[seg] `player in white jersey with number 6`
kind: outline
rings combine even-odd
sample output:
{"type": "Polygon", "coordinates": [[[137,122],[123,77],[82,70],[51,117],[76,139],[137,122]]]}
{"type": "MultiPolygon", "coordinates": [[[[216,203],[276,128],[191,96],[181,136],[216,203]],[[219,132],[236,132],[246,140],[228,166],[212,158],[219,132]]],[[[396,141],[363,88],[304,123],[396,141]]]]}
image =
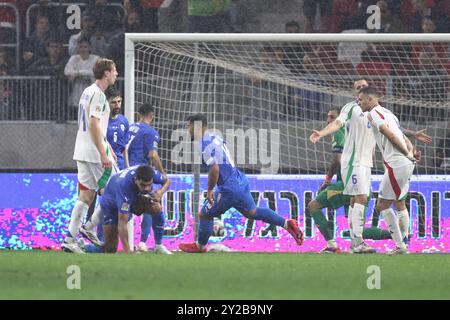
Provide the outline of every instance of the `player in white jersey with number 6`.
{"type": "MultiPolygon", "coordinates": [[[[367,118],[367,113],[364,113],[359,105],[357,99],[343,106],[337,119],[336,119],[320,131],[314,130],[310,137],[311,143],[316,143],[320,138],[331,134],[337,131],[343,126],[345,126],[345,141],[341,161],[341,173],[344,184],[343,194],[352,196],[348,215],[350,233],[352,240],[351,251],[355,253],[372,253],[376,251],[364,243],[362,235],[365,222],[364,212],[370,191],[371,171],[373,164],[373,153],[375,146],[375,141],[372,130],[367,118]]],[[[353,87],[356,96],[361,89],[368,86],[367,80],[356,80],[353,87]]]]}
{"type": "MultiPolygon", "coordinates": [[[[66,237],[62,246],[63,251],[77,253],[83,253],[77,242],[77,238],[81,224],[94,198],[95,192],[99,191],[104,188],[110,177],[116,170],[116,163],[117,159],[113,151],[106,138],[108,124],[110,113],[110,109],[104,92],[109,86],[114,84],[118,75],[115,64],[112,60],[104,59],[99,59],[93,67],[93,71],[96,81],[84,90],[80,99],[78,117],[78,128],[73,159],[77,162],[78,176],[78,184],[79,194],[78,199],[72,211],[71,218],[66,237]]],[[[94,241],[98,240],[94,234],[94,241]]]]}
{"type": "Polygon", "coordinates": [[[385,173],[382,181],[380,185],[377,207],[386,223],[394,241],[396,242],[397,248],[390,253],[395,254],[407,253],[406,243],[409,229],[409,215],[406,208],[405,199],[408,193],[409,185],[409,181],[412,175],[416,161],[420,160],[421,154],[416,151],[409,139],[404,136],[397,118],[391,111],[379,105],[378,96],[376,89],[372,87],[366,87],[359,91],[358,96],[362,110],[369,112],[368,117],[373,129],[377,144],[382,154],[385,167],[385,173]],[[393,211],[390,207],[393,201],[398,217],[395,216],[393,211]]]}

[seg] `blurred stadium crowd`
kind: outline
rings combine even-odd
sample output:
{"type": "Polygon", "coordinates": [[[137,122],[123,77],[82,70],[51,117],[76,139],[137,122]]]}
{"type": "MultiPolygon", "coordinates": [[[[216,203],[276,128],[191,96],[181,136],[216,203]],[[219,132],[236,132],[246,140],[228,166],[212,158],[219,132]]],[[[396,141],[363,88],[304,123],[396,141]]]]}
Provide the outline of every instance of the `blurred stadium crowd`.
{"type": "MultiPolygon", "coordinates": [[[[0,4],[0,120],[49,120],[62,122],[76,119],[76,108],[81,91],[93,81],[92,67],[98,57],[108,57],[116,62],[119,75],[123,76],[124,64],[124,32],[160,32],[159,12],[164,5],[174,5],[179,0],[112,0],[58,1],[2,0],[0,4]],[[69,28],[67,8],[72,4],[79,4],[81,9],[80,29],[69,28]]],[[[361,0],[302,0],[298,11],[299,20],[280,21],[287,33],[337,32],[426,33],[450,32],[450,0],[361,0]],[[381,13],[381,27],[376,30],[367,30],[366,24],[368,16],[366,10],[369,5],[378,5],[381,13]]],[[[336,45],[290,46],[281,49],[267,48],[264,53],[271,58],[278,59],[293,75],[298,74],[412,76],[448,77],[450,71],[449,46],[437,43],[404,46],[401,50],[384,45],[368,45],[348,54],[336,45]]],[[[187,26],[183,32],[249,32],[243,25],[251,10],[241,10],[244,1],[230,0],[187,0],[184,5],[187,26]]],[[[429,101],[443,101],[449,97],[449,80],[436,85],[431,81],[402,84],[398,90],[406,90],[410,95],[419,92],[422,96],[427,93],[429,101]]],[[[250,32],[274,32],[263,26],[250,32]]],[[[270,1],[276,11],[277,1],[270,1]]]]}

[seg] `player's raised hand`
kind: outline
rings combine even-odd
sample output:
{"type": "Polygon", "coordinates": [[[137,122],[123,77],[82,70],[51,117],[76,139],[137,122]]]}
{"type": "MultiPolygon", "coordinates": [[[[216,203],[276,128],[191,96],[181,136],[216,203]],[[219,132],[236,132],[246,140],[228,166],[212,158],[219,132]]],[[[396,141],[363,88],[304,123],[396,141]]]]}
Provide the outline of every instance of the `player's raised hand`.
{"type": "Polygon", "coordinates": [[[213,190],[208,190],[207,193],[207,200],[212,207],[214,204],[214,194],[213,190]]]}
{"type": "Polygon", "coordinates": [[[319,131],[315,130],[313,130],[312,134],[310,136],[310,140],[314,145],[321,137],[319,131]]]}
{"type": "Polygon", "coordinates": [[[106,154],[102,154],[101,157],[102,167],[106,169],[108,169],[112,168],[112,162],[108,157],[106,154]]]}
{"type": "Polygon", "coordinates": [[[423,129],[414,133],[414,135],[415,139],[422,142],[427,144],[431,144],[432,140],[432,137],[426,134],[425,131],[428,129],[423,129]]]}

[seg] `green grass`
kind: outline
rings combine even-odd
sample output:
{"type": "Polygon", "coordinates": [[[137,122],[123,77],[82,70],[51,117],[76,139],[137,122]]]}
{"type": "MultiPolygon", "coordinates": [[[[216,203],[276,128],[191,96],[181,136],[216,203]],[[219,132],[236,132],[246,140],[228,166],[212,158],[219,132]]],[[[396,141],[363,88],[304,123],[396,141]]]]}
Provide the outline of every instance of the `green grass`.
{"type": "Polygon", "coordinates": [[[450,299],[450,255],[439,254],[431,255],[416,254],[401,256],[371,255],[331,255],[309,254],[255,253],[230,253],[190,254],[177,253],[171,256],[164,256],[151,254],[131,255],[120,254],[112,255],[99,254],[83,255],[66,254],[61,252],[50,252],[28,251],[22,252],[0,251],[0,299],[220,299],[424,299],[450,299]],[[78,265],[81,270],[81,290],[69,290],[66,286],[68,275],[66,271],[69,265],[78,265]],[[366,269],[371,265],[378,265],[381,270],[381,289],[369,290],[366,285],[369,275],[366,269]]]}

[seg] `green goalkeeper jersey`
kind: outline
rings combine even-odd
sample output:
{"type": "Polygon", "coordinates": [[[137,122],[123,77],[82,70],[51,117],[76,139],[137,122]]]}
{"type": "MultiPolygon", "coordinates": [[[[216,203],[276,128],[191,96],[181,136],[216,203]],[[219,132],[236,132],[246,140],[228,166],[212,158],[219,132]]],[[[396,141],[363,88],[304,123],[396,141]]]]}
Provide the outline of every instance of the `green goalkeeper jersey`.
{"type": "MultiPolygon", "coordinates": [[[[345,139],[345,128],[344,126],[332,135],[332,152],[335,153],[342,153],[343,151],[345,139]]],[[[337,182],[342,181],[341,173],[340,170],[340,166],[337,171],[337,182]]]]}

